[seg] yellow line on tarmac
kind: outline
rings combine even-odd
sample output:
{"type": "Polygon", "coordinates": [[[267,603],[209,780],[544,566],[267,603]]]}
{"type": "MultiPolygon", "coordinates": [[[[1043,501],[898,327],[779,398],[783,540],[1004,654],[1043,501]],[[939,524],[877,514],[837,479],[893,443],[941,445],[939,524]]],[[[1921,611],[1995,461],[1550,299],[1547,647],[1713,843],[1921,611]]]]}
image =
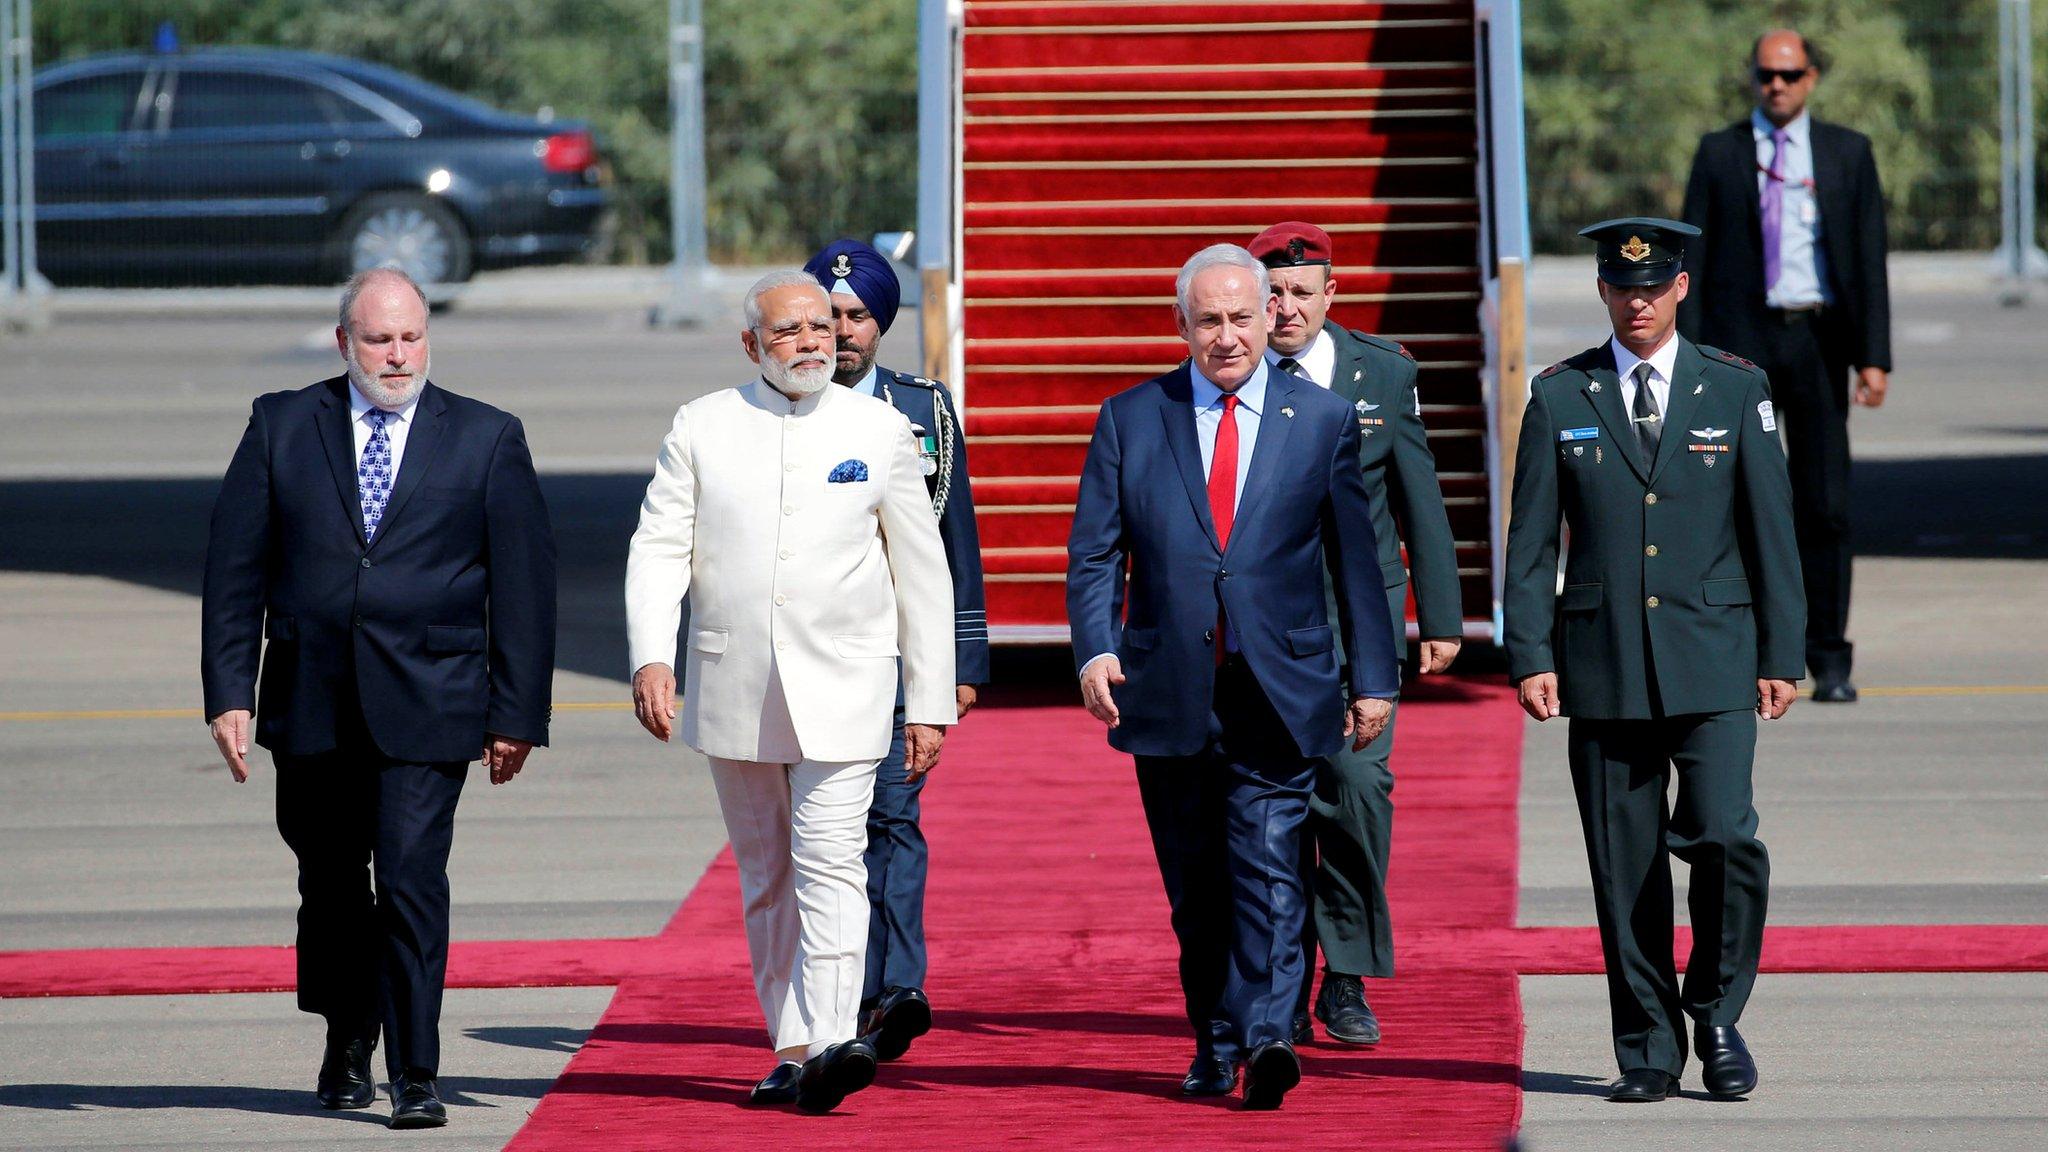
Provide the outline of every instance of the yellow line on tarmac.
{"type": "MultiPolygon", "coordinates": [[[[0,722],[54,722],[103,720],[203,719],[199,709],[129,709],[125,710],[58,710],[0,711],[0,722]]],[[[1860,695],[1870,697],[1946,697],[2048,695],[2048,684],[2030,685],[1976,685],[1876,686],[1859,688],[1860,695]]],[[[629,700],[564,702],[554,706],[556,712],[626,712],[633,708],[629,700]]],[[[1810,694],[1810,689],[1802,689],[1802,695],[1810,694]]]]}

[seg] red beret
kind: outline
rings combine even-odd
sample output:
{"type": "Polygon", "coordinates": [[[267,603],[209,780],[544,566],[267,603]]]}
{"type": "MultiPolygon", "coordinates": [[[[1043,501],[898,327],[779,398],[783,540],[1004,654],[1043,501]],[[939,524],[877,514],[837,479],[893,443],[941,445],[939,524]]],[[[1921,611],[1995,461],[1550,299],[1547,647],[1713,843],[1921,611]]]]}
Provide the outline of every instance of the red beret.
{"type": "Polygon", "coordinates": [[[1249,252],[1270,268],[1332,264],[1332,246],[1330,238],[1324,230],[1308,222],[1288,221],[1273,225],[1257,236],[1249,245],[1249,252]]]}

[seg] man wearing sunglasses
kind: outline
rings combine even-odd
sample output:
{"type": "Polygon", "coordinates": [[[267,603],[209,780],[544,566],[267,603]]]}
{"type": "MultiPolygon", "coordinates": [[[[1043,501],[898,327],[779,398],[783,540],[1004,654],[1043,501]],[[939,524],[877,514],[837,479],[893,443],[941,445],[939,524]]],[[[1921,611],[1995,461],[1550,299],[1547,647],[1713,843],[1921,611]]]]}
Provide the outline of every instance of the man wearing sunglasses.
{"type": "Polygon", "coordinates": [[[1758,103],[1749,118],[1703,136],[1693,163],[1682,217],[1702,232],[1685,256],[1693,288],[1679,309],[1679,328],[1686,338],[1752,359],[1767,372],[1785,434],[1808,609],[1805,648],[1817,703],[1853,702],[1852,647],[1845,637],[1850,588],[1848,413],[1852,402],[1874,408],[1884,402],[1891,364],[1883,197],[1869,139],[1860,133],[1810,117],[1806,109],[1822,64],[1812,46],[1795,30],[1774,30],[1753,45],[1750,74],[1758,103]]]}

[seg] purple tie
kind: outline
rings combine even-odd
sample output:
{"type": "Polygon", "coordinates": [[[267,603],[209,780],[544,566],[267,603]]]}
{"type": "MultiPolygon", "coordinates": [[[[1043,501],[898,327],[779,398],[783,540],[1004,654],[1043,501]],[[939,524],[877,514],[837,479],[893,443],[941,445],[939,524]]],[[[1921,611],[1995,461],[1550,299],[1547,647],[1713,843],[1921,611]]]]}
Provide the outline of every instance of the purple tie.
{"type": "Polygon", "coordinates": [[[1761,225],[1763,245],[1764,272],[1766,292],[1775,287],[1781,272],[1781,235],[1784,192],[1782,170],[1787,133],[1782,127],[1772,131],[1773,151],[1761,198],[1761,225]]]}

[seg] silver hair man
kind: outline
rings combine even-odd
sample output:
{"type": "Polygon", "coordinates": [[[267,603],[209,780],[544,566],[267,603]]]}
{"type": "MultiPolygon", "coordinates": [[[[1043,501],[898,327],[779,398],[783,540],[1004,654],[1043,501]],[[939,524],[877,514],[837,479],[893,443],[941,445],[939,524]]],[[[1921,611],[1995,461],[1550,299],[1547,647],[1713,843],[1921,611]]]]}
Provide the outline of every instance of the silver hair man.
{"type": "Polygon", "coordinates": [[[1191,286],[1197,275],[1212,267],[1226,266],[1240,268],[1252,274],[1255,280],[1258,298],[1264,300],[1270,293],[1270,284],[1267,267],[1242,246],[1223,243],[1209,246],[1197,252],[1187,260],[1176,277],[1175,287],[1177,308],[1184,317],[1189,314],[1191,286]]]}
{"type": "Polygon", "coordinates": [[[778,270],[761,277],[748,289],[743,307],[747,331],[752,337],[763,379],[775,389],[787,395],[810,395],[830,384],[836,361],[830,334],[831,299],[812,275],[801,270],[778,270]],[[772,322],[764,315],[762,301],[770,293],[793,288],[815,296],[827,326],[823,352],[792,345],[788,338],[800,332],[811,319],[798,315],[777,318],[772,322]]]}

